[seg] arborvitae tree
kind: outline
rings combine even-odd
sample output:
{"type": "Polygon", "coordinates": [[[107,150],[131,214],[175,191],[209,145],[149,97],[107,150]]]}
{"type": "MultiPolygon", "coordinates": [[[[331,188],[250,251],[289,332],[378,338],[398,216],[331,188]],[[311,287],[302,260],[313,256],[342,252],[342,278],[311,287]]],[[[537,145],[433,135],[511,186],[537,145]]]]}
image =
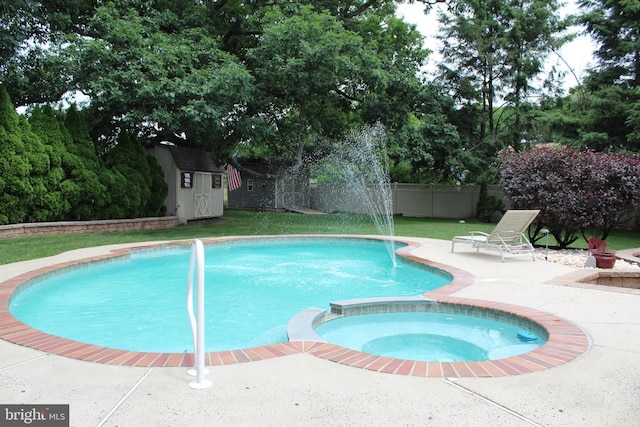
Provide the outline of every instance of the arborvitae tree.
{"type": "Polygon", "coordinates": [[[76,183],[69,179],[69,169],[76,167],[78,162],[76,156],[72,156],[67,152],[65,140],[71,138],[58,121],[52,108],[48,106],[34,108],[29,118],[29,123],[33,132],[37,135],[44,145],[44,149],[50,160],[50,168],[40,181],[37,176],[32,176],[32,180],[37,180],[38,188],[43,186],[46,190],[45,194],[39,194],[34,201],[31,213],[34,221],[49,221],[65,219],[71,210],[72,205],[76,203],[80,196],[80,189],[76,183]]]}
{"type": "Polygon", "coordinates": [[[135,140],[127,134],[120,135],[120,137],[117,145],[109,150],[105,156],[105,163],[114,175],[114,179],[109,187],[109,191],[113,200],[119,201],[110,205],[107,211],[111,212],[110,216],[117,218],[133,218],[139,216],[142,211],[148,196],[144,189],[149,187],[144,183],[146,176],[139,171],[143,167],[144,155],[135,140]]]}
{"type": "Polygon", "coordinates": [[[94,171],[98,169],[102,163],[96,152],[95,147],[90,138],[89,130],[88,126],[81,113],[74,103],[65,111],[64,118],[64,125],[72,138],[73,144],[67,147],[68,151],[83,158],[86,165],[90,167],[94,171]]]}
{"type": "Polygon", "coordinates": [[[168,193],[168,186],[165,180],[164,173],[154,157],[147,155],[146,159],[149,165],[151,184],[151,194],[147,202],[145,209],[144,216],[148,216],[152,217],[157,216],[166,216],[166,207],[164,203],[168,193]]]}
{"type": "Polygon", "coordinates": [[[99,219],[121,219],[135,217],[131,213],[129,198],[129,185],[125,176],[115,169],[105,169],[100,175],[100,181],[106,185],[108,200],[104,210],[100,214],[99,219]]]}
{"type": "Polygon", "coordinates": [[[89,135],[88,126],[74,104],[67,109],[64,120],[64,125],[72,138],[67,146],[69,153],[78,157],[82,163],[81,167],[74,168],[71,172],[71,177],[81,188],[81,194],[77,203],[72,206],[71,213],[72,218],[87,220],[99,218],[109,199],[105,183],[101,182],[100,176],[104,176],[108,171],[98,156],[89,135]]]}
{"type": "Polygon", "coordinates": [[[154,160],[152,164],[145,155],[138,140],[132,136],[126,133],[120,136],[117,145],[108,152],[105,158],[106,166],[111,169],[115,176],[110,189],[112,199],[119,202],[110,206],[115,217],[142,217],[148,214],[157,215],[167,194],[167,187],[163,179],[160,185],[154,177],[162,176],[162,171],[154,160]],[[126,177],[124,187],[120,176],[126,177]],[[155,182],[160,188],[154,187],[155,182]]]}
{"type": "Polygon", "coordinates": [[[29,161],[25,156],[25,146],[22,135],[22,131],[19,118],[4,87],[0,84],[0,224],[15,223],[23,222],[28,220],[28,200],[32,198],[33,189],[29,180],[32,167],[29,161]]]}

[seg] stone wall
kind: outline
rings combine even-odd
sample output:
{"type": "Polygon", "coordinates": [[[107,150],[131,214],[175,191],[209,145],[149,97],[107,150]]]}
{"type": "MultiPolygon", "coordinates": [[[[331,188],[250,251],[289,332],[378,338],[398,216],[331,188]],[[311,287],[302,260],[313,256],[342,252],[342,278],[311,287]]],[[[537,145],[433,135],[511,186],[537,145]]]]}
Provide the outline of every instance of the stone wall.
{"type": "Polygon", "coordinates": [[[0,226],[0,238],[12,237],[59,234],[99,233],[106,232],[161,229],[172,228],[178,226],[178,219],[175,215],[168,217],[158,217],[114,220],[84,221],[69,221],[15,224],[0,226]]]}

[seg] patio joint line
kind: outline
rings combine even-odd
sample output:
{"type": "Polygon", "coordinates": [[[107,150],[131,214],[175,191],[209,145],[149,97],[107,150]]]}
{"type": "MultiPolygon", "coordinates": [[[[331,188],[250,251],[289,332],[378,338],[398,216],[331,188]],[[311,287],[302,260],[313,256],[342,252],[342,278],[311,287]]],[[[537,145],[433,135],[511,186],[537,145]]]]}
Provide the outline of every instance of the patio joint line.
{"type": "Polygon", "coordinates": [[[30,359],[15,363],[2,367],[0,367],[0,371],[6,370],[11,368],[14,367],[26,364],[49,356],[49,352],[44,354],[40,355],[30,359]]]}
{"type": "Polygon", "coordinates": [[[150,368],[122,398],[111,410],[100,422],[96,427],[102,427],[119,409],[124,403],[142,383],[153,370],[153,368],[150,368]]]}
{"type": "Polygon", "coordinates": [[[516,412],[498,403],[497,402],[477,393],[457,383],[449,378],[441,378],[444,382],[485,402],[495,407],[500,409],[509,414],[516,417],[521,420],[530,424],[537,427],[544,427],[543,425],[539,424],[516,412]]]}

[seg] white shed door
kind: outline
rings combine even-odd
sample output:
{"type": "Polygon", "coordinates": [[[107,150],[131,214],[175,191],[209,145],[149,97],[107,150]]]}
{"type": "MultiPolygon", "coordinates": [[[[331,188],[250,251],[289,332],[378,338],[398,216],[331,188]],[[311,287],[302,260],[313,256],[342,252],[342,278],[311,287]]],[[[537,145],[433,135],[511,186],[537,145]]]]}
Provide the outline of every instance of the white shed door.
{"type": "Polygon", "coordinates": [[[195,172],[194,177],[195,201],[194,217],[211,217],[211,203],[212,175],[209,173],[195,172]]]}

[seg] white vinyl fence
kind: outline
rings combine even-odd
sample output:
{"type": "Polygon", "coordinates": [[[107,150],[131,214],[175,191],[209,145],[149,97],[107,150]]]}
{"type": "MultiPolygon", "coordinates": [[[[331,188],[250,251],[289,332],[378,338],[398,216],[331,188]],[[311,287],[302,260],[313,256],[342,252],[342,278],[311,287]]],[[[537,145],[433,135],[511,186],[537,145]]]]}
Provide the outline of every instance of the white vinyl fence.
{"type": "MultiPolygon", "coordinates": [[[[476,217],[476,208],[480,193],[480,185],[436,185],[393,183],[391,189],[392,202],[394,215],[440,218],[454,218],[459,219],[476,217]]],[[[361,200],[348,186],[339,184],[319,184],[311,188],[310,199],[310,208],[325,212],[366,213],[361,200]]],[[[508,202],[503,196],[499,186],[488,186],[488,193],[503,200],[508,208],[508,202]]]]}

